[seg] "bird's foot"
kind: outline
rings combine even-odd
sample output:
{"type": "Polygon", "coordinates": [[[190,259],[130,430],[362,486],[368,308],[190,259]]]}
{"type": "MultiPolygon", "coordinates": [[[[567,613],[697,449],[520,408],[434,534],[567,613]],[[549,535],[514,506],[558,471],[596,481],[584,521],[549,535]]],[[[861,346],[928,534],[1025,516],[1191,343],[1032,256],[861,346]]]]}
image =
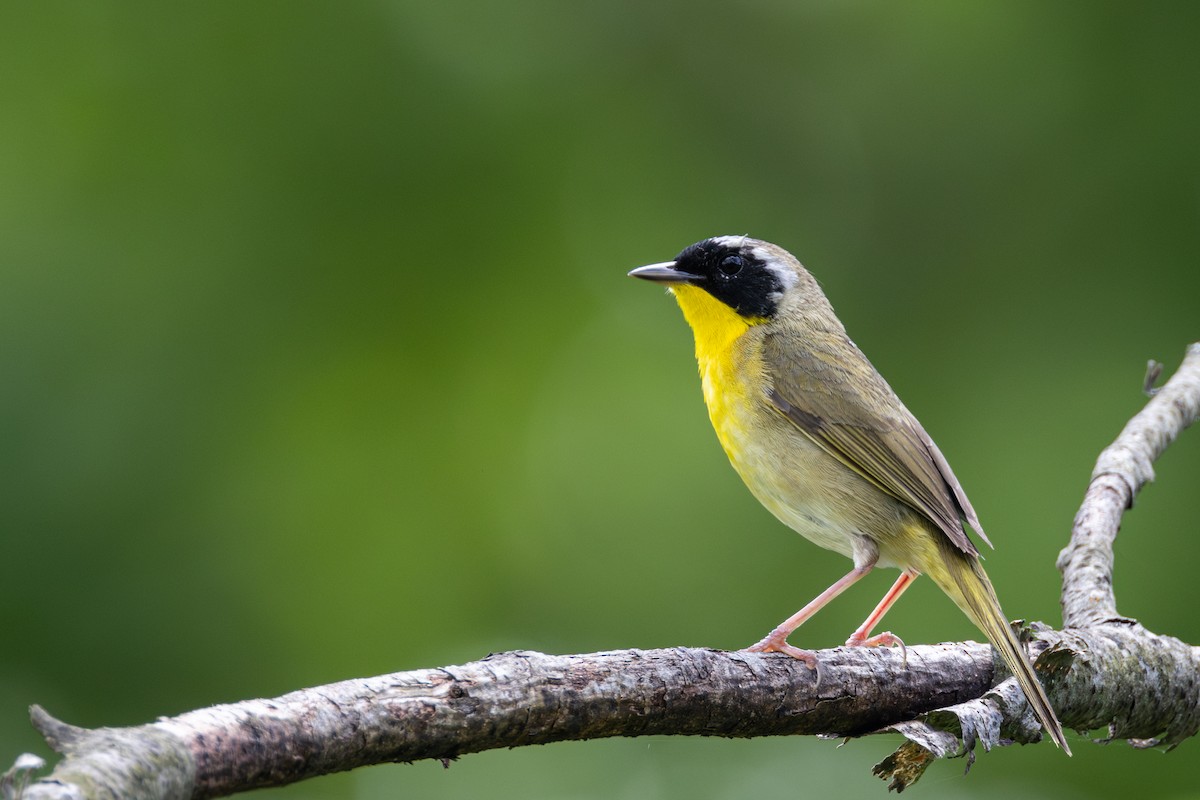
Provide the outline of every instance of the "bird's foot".
{"type": "Polygon", "coordinates": [[[774,630],[772,633],[755,644],[743,649],[742,652],[766,653],[776,652],[783,653],[803,662],[807,667],[816,673],[817,686],[820,685],[822,674],[820,663],[816,656],[813,652],[790,645],[786,640],[786,635],[774,630]]]}
{"type": "Polygon", "coordinates": [[[907,668],[907,648],[901,639],[890,632],[885,632],[869,637],[856,632],[844,643],[850,647],[886,647],[899,646],[902,652],[903,666],[907,668]]]}

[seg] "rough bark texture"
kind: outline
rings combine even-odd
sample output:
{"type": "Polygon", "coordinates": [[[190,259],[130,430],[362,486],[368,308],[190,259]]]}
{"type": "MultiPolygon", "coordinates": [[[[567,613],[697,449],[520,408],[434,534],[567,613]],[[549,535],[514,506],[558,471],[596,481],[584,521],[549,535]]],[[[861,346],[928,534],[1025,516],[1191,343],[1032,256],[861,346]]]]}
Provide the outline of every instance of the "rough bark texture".
{"type": "MultiPolygon", "coordinates": [[[[26,784],[41,760],[24,755],[0,779],[0,796],[7,798],[212,798],[379,762],[453,758],[480,750],[575,739],[661,734],[739,737],[804,734],[845,736],[898,731],[908,740],[874,769],[896,791],[912,785],[936,758],[975,755],[976,747],[1038,741],[1042,734],[1023,696],[985,644],[957,643],[907,648],[907,661],[898,650],[843,648],[821,652],[822,682],[801,663],[780,654],[763,655],[682,648],[557,656],[528,652],[503,653],[470,664],[346,681],[278,697],[213,707],[133,728],[85,730],[59,722],[35,706],[32,721],[63,758],[48,777],[26,784]]],[[[1083,731],[1107,729],[1107,737],[1128,739],[1137,746],[1175,745],[1200,731],[1200,648],[1148,631],[1138,622],[1118,616],[1112,588],[1112,549],[1122,513],[1153,474],[1151,463],[1200,413],[1200,348],[1193,344],[1178,372],[1100,456],[1067,548],[1062,552],[1064,631],[1036,625],[1026,631],[1039,673],[1065,727],[1083,731]]]]}
{"type": "Polygon", "coordinates": [[[1180,433],[1200,416],[1200,342],[1189,346],[1184,360],[1176,374],[1126,426],[1116,440],[1100,454],[1083,502],[1074,522],[1070,542],[1060,555],[1057,564],[1063,575],[1062,603],[1064,627],[1078,627],[1119,619],[1112,585],[1113,547],[1124,511],[1132,506],[1135,496],[1145,484],[1154,478],[1153,463],[1180,433]]]}
{"type": "Polygon", "coordinates": [[[174,798],[218,797],[255,787],[278,785],[368,764],[425,759],[449,759],[487,749],[602,737],[670,734],[739,737],[806,734],[856,735],[932,709],[978,697],[993,683],[993,653],[987,645],[967,643],[909,647],[907,669],[899,651],[844,648],[822,652],[823,678],[820,687],[806,666],[788,657],[684,648],[555,656],[532,652],[502,653],[469,664],[358,679],[300,691],[270,700],[254,700],[195,711],[135,728],[86,731],[61,724],[37,709],[34,722],[69,756],[52,777],[67,783],[86,776],[84,791],[70,795],[41,781],[27,788],[25,798],[108,797],[90,793],[98,782],[90,776],[129,774],[128,763],[144,761],[175,776],[152,791],[128,796],[174,798]]]}

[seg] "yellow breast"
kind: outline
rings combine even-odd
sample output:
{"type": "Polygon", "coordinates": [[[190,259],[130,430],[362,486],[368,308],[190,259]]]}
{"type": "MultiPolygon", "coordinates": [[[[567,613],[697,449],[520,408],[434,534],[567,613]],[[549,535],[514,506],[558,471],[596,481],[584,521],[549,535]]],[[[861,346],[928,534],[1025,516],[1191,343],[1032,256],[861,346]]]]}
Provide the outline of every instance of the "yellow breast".
{"type": "Polygon", "coordinates": [[[711,422],[726,453],[735,466],[739,466],[741,448],[738,443],[749,421],[746,417],[754,393],[761,393],[762,377],[758,369],[748,368],[750,354],[743,337],[751,327],[766,321],[758,318],[745,318],[728,306],[701,289],[688,285],[676,285],[672,290],[695,337],[696,354],[705,399],[711,422]]]}
{"type": "Polygon", "coordinates": [[[859,505],[850,499],[862,489],[863,481],[828,454],[769,405],[765,392],[770,380],[761,356],[761,339],[754,330],[768,320],[744,317],[702,290],[685,284],[671,287],[694,334],[697,359],[710,420],[730,462],[756,498],[782,522],[820,546],[853,558],[854,531],[863,529],[863,522],[846,513],[846,508],[859,505]]]}

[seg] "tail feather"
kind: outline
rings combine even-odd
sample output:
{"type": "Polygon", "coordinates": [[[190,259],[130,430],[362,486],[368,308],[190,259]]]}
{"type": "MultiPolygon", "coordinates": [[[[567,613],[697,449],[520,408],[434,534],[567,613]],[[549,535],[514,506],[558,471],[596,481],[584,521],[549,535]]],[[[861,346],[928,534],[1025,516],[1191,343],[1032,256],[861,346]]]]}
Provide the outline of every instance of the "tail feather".
{"type": "Polygon", "coordinates": [[[999,652],[1020,686],[1036,715],[1053,741],[1070,756],[1071,752],[1059,722],[1033,667],[1002,610],[991,583],[977,558],[957,551],[944,553],[943,563],[947,568],[946,573],[939,575],[937,570],[930,571],[930,576],[959,606],[999,652]]]}

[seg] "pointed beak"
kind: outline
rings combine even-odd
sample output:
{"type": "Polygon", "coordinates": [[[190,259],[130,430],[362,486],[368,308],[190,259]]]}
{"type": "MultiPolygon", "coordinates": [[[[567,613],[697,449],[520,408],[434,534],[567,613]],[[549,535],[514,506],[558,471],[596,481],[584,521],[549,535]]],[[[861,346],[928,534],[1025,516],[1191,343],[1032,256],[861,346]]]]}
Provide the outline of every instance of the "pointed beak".
{"type": "Polygon", "coordinates": [[[677,269],[674,261],[648,265],[637,268],[629,272],[629,276],[660,283],[695,283],[703,280],[702,276],[694,275],[677,269]]]}

